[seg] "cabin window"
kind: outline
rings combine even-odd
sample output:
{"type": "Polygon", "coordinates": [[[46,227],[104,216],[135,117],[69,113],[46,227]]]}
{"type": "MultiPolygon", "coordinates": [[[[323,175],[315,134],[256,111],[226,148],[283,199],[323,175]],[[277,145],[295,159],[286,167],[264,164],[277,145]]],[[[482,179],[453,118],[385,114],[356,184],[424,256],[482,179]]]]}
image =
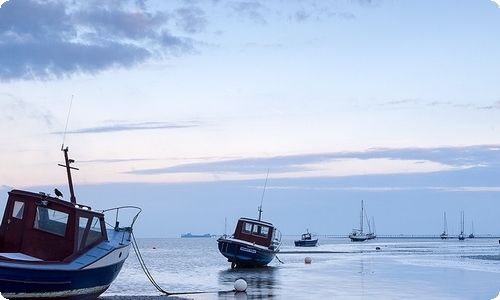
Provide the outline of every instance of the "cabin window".
{"type": "Polygon", "coordinates": [[[63,212],[47,208],[48,207],[38,206],[37,208],[36,217],[34,225],[34,228],[51,233],[58,235],[63,236],[65,235],[68,219],[68,214],[63,212]]]}
{"type": "Polygon", "coordinates": [[[253,229],[253,235],[259,236],[268,238],[267,237],[269,233],[269,227],[265,226],[257,225],[255,225],[253,229]]]}
{"type": "Polygon", "coordinates": [[[242,232],[247,234],[251,234],[252,230],[252,224],[250,223],[244,222],[242,232]]]}
{"type": "Polygon", "coordinates": [[[101,224],[99,218],[95,217],[91,219],[87,217],[79,217],[79,223],[78,248],[79,250],[83,242],[85,247],[100,239],[102,236],[101,224]],[[89,232],[85,238],[85,231],[89,226],[89,232]]]}
{"type": "Polygon", "coordinates": [[[80,249],[84,236],[85,230],[87,226],[88,222],[88,218],[84,217],[80,217],[79,219],[78,238],[78,244],[77,249],[80,249]]]}
{"type": "Polygon", "coordinates": [[[89,235],[86,242],[86,246],[98,240],[102,237],[101,223],[99,218],[95,217],[93,217],[92,222],[92,226],[91,224],[89,235]]]}
{"type": "Polygon", "coordinates": [[[21,219],[23,218],[24,208],[25,204],[23,203],[25,202],[15,201],[13,210],[12,217],[19,219],[21,219]]]}

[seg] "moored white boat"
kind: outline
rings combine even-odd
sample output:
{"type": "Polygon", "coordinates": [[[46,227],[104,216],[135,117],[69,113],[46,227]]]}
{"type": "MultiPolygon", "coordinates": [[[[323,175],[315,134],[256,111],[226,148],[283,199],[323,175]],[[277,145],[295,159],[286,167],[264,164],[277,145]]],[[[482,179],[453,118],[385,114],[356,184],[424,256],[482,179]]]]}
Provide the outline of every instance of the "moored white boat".
{"type": "Polygon", "coordinates": [[[368,221],[369,230],[368,234],[364,232],[364,223],[363,219],[365,215],[364,207],[364,203],[362,199],[361,203],[360,220],[360,228],[358,229],[353,229],[353,230],[349,235],[350,240],[354,242],[360,242],[376,238],[376,236],[374,232],[372,232],[368,221]]]}

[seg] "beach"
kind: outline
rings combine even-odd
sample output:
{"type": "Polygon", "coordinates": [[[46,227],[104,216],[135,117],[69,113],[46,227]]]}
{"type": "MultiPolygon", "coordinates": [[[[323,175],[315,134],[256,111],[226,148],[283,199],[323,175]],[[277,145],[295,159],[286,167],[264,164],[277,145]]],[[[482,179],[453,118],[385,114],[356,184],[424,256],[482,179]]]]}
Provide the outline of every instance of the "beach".
{"type": "Polygon", "coordinates": [[[99,299],[104,300],[150,299],[187,300],[274,299],[344,299],[348,300],[367,299],[425,299],[429,300],[492,299],[500,293],[500,260],[498,239],[479,238],[462,241],[456,239],[378,239],[357,243],[350,242],[347,238],[320,238],[320,245],[311,249],[299,249],[293,245],[293,239],[285,240],[277,258],[265,268],[231,269],[230,264],[218,251],[216,239],[138,239],[140,254],[146,263],[150,276],[158,287],[174,295],[165,296],[152,284],[138,263],[132,250],[120,274],[110,287],[99,299]],[[242,278],[249,284],[245,293],[233,293],[235,280],[242,278]],[[311,263],[305,263],[305,257],[311,258],[311,263]]]}

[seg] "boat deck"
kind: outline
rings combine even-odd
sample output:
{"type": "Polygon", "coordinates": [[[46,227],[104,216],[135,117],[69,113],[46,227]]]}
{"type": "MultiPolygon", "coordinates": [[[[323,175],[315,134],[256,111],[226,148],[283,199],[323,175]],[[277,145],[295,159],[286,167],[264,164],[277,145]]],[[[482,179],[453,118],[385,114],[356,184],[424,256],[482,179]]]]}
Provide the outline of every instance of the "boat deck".
{"type": "Polygon", "coordinates": [[[17,252],[7,253],[3,252],[5,253],[0,253],[0,259],[3,258],[12,259],[12,260],[31,261],[41,261],[43,260],[26,254],[17,252]]]}

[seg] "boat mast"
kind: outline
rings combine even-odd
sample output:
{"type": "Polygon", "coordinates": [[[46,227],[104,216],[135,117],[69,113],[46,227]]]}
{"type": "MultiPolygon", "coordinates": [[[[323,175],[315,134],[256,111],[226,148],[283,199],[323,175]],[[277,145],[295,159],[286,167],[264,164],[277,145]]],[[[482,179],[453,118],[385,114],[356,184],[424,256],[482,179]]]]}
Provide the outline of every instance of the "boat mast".
{"type": "Polygon", "coordinates": [[[464,217],[464,211],[462,211],[461,214],[461,233],[463,236],[464,232],[464,220],[465,222],[464,217]]]}
{"type": "Polygon", "coordinates": [[[364,224],[363,220],[364,210],[363,199],[361,202],[360,222],[360,226],[361,234],[363,234],[363,222],[364,224]]]}
{"type": "Polygon", "coordinates": [[[444,212],[444,232],[442,233],[447,234],[447,227],[446,216],[446,212],[444,212]]]}
{"type": "Polygon", "coordinates": [[[68,147],[64,148],[64,144],[60,151],[64,151],[65,161],[65,165],[59,164],[58,165],[62,167],[65,167],[67,172],[68,183],[70,192],[70,202],[76,204],[76,199],[73,186],[71,174],[71,169],[79,170],[78,168],[72,167],[69,165],[74,162],[74,160],[68,158],[68,147]]]}
{"type": "Polygon", "coordinates": [[[268,177],[269,173],[269,168],[267,172],[267,173],[264,187],[261,199],[260,207],[259,205],[258,209],[259,213],[258,220],[261,221],[262,207],[264,196],[267,184],[268,177]]]}

